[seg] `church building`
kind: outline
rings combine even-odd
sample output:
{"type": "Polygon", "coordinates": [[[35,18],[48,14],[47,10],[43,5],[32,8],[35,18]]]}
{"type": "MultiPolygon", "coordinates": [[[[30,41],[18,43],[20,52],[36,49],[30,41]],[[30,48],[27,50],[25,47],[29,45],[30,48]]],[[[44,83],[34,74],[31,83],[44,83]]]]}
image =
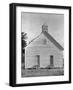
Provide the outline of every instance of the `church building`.
{"type": "Polygon", "coordinates": [[[63,57],[63,53],[64,49],[52,36],[48,33],[48,26],[44,24],[43,26],[42,24],[42,32],[39,34],[41,35],[39,35],[30,42],[25,48],[25,68],[34,68],[32,67],[39,68],[48,68],[46,67],[51,68],[62,68],[63,66],[63,61],[64,63],[63,59],[64,61],[63,57]]]}

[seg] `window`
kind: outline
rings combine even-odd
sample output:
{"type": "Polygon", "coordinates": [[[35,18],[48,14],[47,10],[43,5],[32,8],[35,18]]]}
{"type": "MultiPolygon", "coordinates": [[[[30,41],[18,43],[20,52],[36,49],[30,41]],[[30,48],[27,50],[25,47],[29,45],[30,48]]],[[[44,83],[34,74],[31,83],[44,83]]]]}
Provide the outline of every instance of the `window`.
{"type": "Polygon", "coordinates": [[[44,38],[43,43],[46,44],[47,42],[46,38],[45,40],[44,38]]]}

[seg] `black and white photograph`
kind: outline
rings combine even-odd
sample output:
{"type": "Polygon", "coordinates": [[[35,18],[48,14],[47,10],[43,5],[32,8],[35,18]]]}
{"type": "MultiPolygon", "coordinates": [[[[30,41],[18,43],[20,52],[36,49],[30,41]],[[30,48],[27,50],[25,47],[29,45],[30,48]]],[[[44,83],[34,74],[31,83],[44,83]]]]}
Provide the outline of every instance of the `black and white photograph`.
{"type": "Polygon", "coordinates": [[[63,54],[64,50],[64,15],[62,14],[54,14],[50,13],[46,14],[42,13],[28,13],[22,12],[21,15],[21,26],[22,30],[21,33],[22,37],[21,35],[22,41],[22,58],[21,73],[21,77],[25,77],[42,76],[53,76],[64,75],[64,52],[63,54]]]}
{"type": "Polygon", "coordinates": [[[10,5],[10,86],[24,86],[39,85],[58,84],[71,83],[71,7],[67,6],[63,6],[47,5],[28,4],[21,4],[13,3],[11,4],[10,5]]]}

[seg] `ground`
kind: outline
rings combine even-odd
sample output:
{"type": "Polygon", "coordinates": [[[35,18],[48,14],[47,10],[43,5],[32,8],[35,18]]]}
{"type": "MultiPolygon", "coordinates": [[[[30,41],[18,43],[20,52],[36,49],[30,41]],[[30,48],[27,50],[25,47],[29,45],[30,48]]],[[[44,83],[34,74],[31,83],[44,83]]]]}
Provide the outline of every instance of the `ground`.
{"type": "Polygon", "coordinates": [[[26,69],[22,68],[21,73],[21,77],[29,77],[42,76],[53,76],[64,75],[64,71],[63,68],[57,68],[49,69],[43,68],[45,69],[38,69],[40,68],[36,69],[26,69]]]}

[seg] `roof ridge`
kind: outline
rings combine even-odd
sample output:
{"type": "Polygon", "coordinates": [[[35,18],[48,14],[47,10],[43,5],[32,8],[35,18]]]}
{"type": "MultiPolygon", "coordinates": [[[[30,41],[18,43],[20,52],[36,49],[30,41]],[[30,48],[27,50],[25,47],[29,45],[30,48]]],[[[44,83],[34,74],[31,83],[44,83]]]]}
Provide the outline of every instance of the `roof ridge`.
{"type": "Polygon", "coordinates": [[[40,33],[39,35],[34,38],[30,41],[29,42],[28,46],[30,43],[31,43],[42,34],[40,33]]]}
{"type": "Polygon", "coordinates": [[[64,48],[53,38],[50,34],[45,31],[41,33],[43,33],[48,39],[50,39],[51,42],[57,47],[61,50],[64,50],[64,48]]]}

